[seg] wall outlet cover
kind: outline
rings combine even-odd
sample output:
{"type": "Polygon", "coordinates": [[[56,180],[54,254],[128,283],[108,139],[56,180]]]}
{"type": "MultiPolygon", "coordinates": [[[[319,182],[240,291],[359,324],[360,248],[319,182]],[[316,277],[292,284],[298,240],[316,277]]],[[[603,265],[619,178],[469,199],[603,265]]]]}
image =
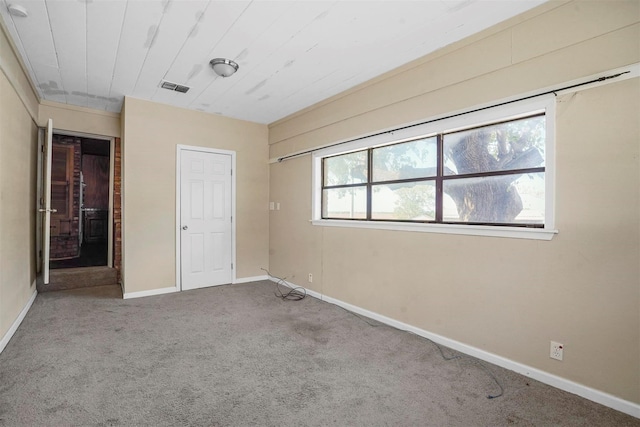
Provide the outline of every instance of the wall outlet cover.
{"type": "Polygon", "coordinates": [[[562,343],[554,342],[556,341],[551,341],[550,344],[550,358],[558,360],[563,360],[563,351],[564,347],[562,343]]]}

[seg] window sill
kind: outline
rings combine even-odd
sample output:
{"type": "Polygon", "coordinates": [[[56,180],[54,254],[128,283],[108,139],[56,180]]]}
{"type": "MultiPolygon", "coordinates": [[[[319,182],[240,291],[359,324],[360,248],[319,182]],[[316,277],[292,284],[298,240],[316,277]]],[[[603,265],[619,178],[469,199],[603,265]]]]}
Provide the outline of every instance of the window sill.
{"type": "Polygon", "coordinates": [[[311,223],[316,226],[360,228],[432,233],[450,234],[494,237],[524,239],[539,240],[551,240],[558,231],[550,229],[530,228],[495,226],[459,225],[386,222],[347,220],[311,220],[311,223]]]}

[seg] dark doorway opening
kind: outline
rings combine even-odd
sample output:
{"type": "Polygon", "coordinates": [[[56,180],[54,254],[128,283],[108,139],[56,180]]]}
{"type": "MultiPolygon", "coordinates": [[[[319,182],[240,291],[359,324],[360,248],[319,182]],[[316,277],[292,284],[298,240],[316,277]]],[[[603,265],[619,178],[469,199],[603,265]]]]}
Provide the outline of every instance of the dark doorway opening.
{"type": "Polygon", "coordinates": [[[52,152],[52,178],[51,182],[52,208],[57,210],[51,217],[51,269],[102,266],[108,266],[108,256],[110,143],[105,140],[54,134],[52,152]]]}

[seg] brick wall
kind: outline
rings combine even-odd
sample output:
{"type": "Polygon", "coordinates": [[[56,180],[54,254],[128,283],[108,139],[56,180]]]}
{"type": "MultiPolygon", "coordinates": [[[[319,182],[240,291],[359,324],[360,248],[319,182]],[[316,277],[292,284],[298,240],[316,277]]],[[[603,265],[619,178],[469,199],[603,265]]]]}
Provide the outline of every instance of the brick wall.
{"type": "Polygon", "coordinates": [[[114,167],[113,218],[113,234],[114,232],[113,241],[113,266],[118,270],[118,274],[120,277],[120,273],[122,261],[122,248],[121,225],[121,217],[122,215],[121,204],[121,142],[120,137],[115,139],[114,156],[114,167]]]}

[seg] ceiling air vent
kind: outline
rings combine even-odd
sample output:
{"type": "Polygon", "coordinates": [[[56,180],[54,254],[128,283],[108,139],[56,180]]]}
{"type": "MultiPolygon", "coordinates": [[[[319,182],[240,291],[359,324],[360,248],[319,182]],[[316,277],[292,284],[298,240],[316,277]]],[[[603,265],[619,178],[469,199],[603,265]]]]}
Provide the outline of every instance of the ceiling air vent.
{"type": "Polygon", "coordinates": [[[186,86],[181,85],[167,81],[162,81],[160,86],[165,89],[171,90],[183,93],[187,93],[190,88],[186,86]]]}

